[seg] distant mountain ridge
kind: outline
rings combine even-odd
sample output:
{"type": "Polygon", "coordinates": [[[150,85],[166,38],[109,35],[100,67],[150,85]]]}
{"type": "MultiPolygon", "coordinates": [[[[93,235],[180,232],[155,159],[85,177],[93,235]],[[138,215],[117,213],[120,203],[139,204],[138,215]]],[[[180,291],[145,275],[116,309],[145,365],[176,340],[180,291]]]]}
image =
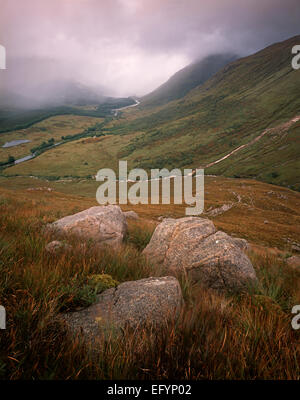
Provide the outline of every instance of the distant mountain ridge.
{"type": "Polygon", "coordinates": [[[214,54],[208,56],[185,67],[177,72],[172,76],[166,82],[156,89],[142,98],[143,106],[156,106],[165,104],[173,100],[179,99],[185,96],[189,91],[202,84],[222,68],[226,65],[238,58],[238,56],[234,54],[214,54]]]}
{"type": "MultiPolygon", "coordinates": [[[[202,83],[188,90],[185,96],[175,99],[173,93],[170,101],[159,106],[157,101],[147,103],[145,98],[140,99],[140,104],[133,108],[122,111],[115,117],[110,110],[134,103],[134,99],[116,99],[116,103],[101,104],[96,111],[84,110],[80,107],[75,107],[67,112],[95,116],[103,116],[106,120],[103,130],[107,134],[96,152],[97,143],[87,143],[83,146],[78,147],[77,161],[72,164],[72,170],[76,167],[79,175],[93,174],[99,166],[115,169],[120,159],[127,160],[129,168],[143,168],[147,170],[154,168],[205,168],[205,173],[232,177],[251,178],[292,188],[300,191],[300,70],[293,70],[291,63],[293,46],[300,43],[300,35],[281,42],[273,44],[251,55],[236,60],[227,64],[202,83]],[[85,157],[90,160],[83,170],[82,161],[85,157]]],[[[48,163],[47,177],[52,168],[56,177],[58,168],[65,173],[65,158],[55,157],[55,165],[48,163]]],[[[27,175],[37,175],[40,168],[39,157],[26,165],[27,175]]],[[[21,169],[16,166],[10,168],[10,173],[24,173],[25,165],[21,169]]],[[[58,148],[44,155],[50,158],[60,152],[58,148]]],[[[64,150],[70,148],[66,143],[64,150]]],[[[13,117],[14,125],[17,120],[13,117]]],[[[75,149],[70,147],[71,153],[75,149]]]]}
{"type": "MultiPolygon", "coordinates": [[[[206,169],[206,173],[240,177],[248,177],[286,186],[300,190],[300,122],[297,117],[300,113],[300,70],[294,70],[291,65],[292,55],[291,51],[294,45],[300,44],[300,34],[284,41],[269,46],[251,55],[236,60],[226,65],[204,82],[190,90],[184,97],[159,105],[153,93],[141,99],[141,104],[131,113],[128,121],[121,121],[115,130],[123,134],[137,132],[137,136],[126,145],[121,153],[131,163],[132,167],[149,168],[196,168],[201,166],[212,165],[206,169]],[[251,145],[245,146],[238,152],[216,164],[212,163],[222,158],[237,148],[252,141],[251,145]],[[267,129],[267,133],[259,141],[253,141],[267,129]],[[282,128],[286,122],[288,129],[282,128]]],[[[168,81],[156,94],[168,86],[168,81]]]]}
{"type": "Polygon", "coordinates": [[[98,104],[104,101],[105,97],[103,89],[101,88],[94,89],[75,81],[56,80],[38,84],[39,85],[34,86],[24,94],[25,93],[20,94],[16,89],[12,90],[5,88],[1,91],[0,106],[2,108],[25,109],[31,110],[36,108],[68,105],[70,106],[75,105],[77,106],[91,104],[98,104]]]}

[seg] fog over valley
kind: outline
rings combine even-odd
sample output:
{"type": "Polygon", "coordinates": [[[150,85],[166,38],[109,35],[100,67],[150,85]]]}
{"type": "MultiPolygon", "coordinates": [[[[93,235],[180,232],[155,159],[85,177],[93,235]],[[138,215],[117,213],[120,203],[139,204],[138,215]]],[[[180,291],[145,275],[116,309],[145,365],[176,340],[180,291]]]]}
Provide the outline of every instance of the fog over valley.
{"type": "Polygon", "coordinates": [[[272,43],[296,35],[299,24],[299,9],[297,0],[286,0],[284,8],[279,0],[250,1],[237,3],[232,0],[206,2],[197,0],[180,1],[174,0],[115,0],[108,2],[101,2],[94,0],[53,0],[49,1],[27,0],[22,2],[15,0],[1,0],[0,29],[0,43],[5,46],[7,54],[7,69],[0,74],[0,104],[16,105],[26,107],[57,103],[68,103],[72,97],[75,102],[85,96],[90,102],[101,101],[102,96],[142,96],[152,91],[185,66],[208,55],[219,53],[234,53],[242,56],[250,54],[272,43]]]}

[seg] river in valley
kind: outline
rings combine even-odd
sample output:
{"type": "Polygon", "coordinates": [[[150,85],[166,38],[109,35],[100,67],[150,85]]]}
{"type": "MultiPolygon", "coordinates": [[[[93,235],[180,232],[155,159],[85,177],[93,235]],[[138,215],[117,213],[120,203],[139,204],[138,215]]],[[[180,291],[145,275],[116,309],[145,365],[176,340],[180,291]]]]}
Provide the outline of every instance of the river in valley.
{"type": "Polygon", "coordinates": [[[17,146],[21,144],[28,143],[31,141],[29,140],[21,139],[19,140],[15,140],[8,142],[5,143],[2,147],[2,148],[6,148],[13,147],[17,146]]]}

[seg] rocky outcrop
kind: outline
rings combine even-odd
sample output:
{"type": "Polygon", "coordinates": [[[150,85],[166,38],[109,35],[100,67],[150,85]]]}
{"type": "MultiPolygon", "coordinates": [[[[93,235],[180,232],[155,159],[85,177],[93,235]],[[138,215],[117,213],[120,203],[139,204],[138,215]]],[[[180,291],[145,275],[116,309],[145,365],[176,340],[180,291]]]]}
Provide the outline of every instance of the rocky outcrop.
{"type": "Polygon", "coordinates": [[[50,191],[48,192],[53,191],[53,189],[49,187],[34,187],[32,188],[28,188],[27,191],[50,191]]]}
{"type": "Polygon", "coordinates": [[[96,303],[89,307],[80,311],[65,314],[64,318],[73,331],[78,332],[82,330],[87,337],[94,338],[98,336],[100,331],[115,330],[123,329],[127,327],[136,328],[140,326],[150,325],[158,327],[163,325],[168,321],[178,317],[180,312],[183,301],[180,285],[176,278],[169,276],[157,278],[153,277],[135,281],[124,282],[115,288],[109,289],[98,295],[96,303]]]}
{"type": "Polygon", "coordinates": [[[300,245],[299,244],[295,242],[294,244],[293,242],[291,249],[293,250],[291,251],[300,252],[300,245]]]}
{"type": "Polygon", "coordinates": [[[125,213],[124,211],[124,216],[125,214],[126,219],[137,220],[139,219],[139,217],[137,213],[133,211],[126,211],[125,213]]]}
{"type": "Polygon", "coordinates": [[[99,244],[120,245],[127,231],[127,225],[126,218],[118,205],[109,205],[107,206],[95,206],[73,215],[67,216],[53,223],[48,227],[52,230],[56,230],[59,232],[70,233],[75,234],[85,239],[92,239],[99,244]]]}
{"type": "Polygon", "coordinates": [[[229,210],[233,207],[233,204],[225,204],[220,207],[219,207],[207,212],[207,215],[211,216],[209,217],[214,217],[220,215],[229,210]]]}
{"type": "Polygon", "coordinates": [[[150,242],[143,252],[151,261],[161,264],[171,272],[186,271],[189,277],[194,281],[199,281],[206,286],[220,290],[245,290],[249,284],[253,284],[256,280],[256,275],[252,265],[248,257],[243,251],[245,247],[245,242],[231,237],[225,233],[220,231],[216,232],[215,226],[210,220],[196,217],[187,217],[178,219],[166,219],[160,224],[156,228],[150,242]]]}
{"type": "Polygon", "coordinates": [[[288,258],[287,259],[287,264],[291,267],[296,267],[294,268],[300,267],[300,256],[292,256],[288,258]]]}

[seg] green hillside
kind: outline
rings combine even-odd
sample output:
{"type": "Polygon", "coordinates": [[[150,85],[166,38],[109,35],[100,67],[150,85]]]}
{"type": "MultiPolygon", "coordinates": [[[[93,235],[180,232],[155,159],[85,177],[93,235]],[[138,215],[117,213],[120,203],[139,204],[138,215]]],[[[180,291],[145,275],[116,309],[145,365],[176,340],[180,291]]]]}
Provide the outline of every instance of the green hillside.
{"type": "Polygon", "coordinates": [[[44,120],[57,115],[75,115],[82,116],[103,118],[111,115],[113,109],[114,109],[134,104],[135,102],[131,97],[125,98],[116,98],[106,97],[101,103],[97,103],[82,105],[66,104],[64,105],[52,106],[41,108],[30,108],[26,109],[9,107],[5,106],[0,106],[0,134],[6,132],[12,131],[20,129],[25,129],[44,120]]]}
{"type": "Polygon", "coordinates": [[[246,145],[231,156],[205,169],[206,174],[216,174],[234,177],[248,177],[293,188],[300,190],[300,124],[296,117],[300,115],[300,70],[293,70],[291,66],[291,50],[294,45],[300,43],[300,35],[283,42],[274,44],[252,55],[231,62],[204,83],[189,91],[186,96],[163,105],[151,105],[143,98],[140,105],[120,113],[110,121],[106,122],[102,128],[105,138],[74,141],[50,150],[28,162],[8,168],[2,172],[6,175],[27,175],[60,177],[65,176],[87,177],[95,174],[101,168],[116,168],[119,159],[129,160],[129,167],[154,168],[188,168],[204,167],[218,160],[243,145],[246,145]],[[263,134],[260,140],[253,140],[263,134]]]}
{"type": "Polygon", "coordinates": [[[279,128],[281,124],[300,114],[300,71],[291,69],[291,48],[300,41],[300,35],[283,42],[274,44],[253,55],[240,59],[226,66],[202,85],[192,90],[182,99],[170,102],[163,106],[145,110],[141,101],[140,112],[134,110],[130,117],[113,125],[117,133],[124,134],[131,132],[140,132],[123,150],[122,156],[131,161],[133,165],[146,168],[155,167],[193,167],[204,166],[224,156],[236,148],[258,136],[267,128],[279,126],[277,130],[267,134],[259,141],[224,161],[206,170],[206,173],[216,173],[231,176],[253,177],[266,181],[300,188],[300,167],[299,163],[300,139],[300,124],[296,122],[286,130],[279,128]]]}
{"type": "Polygon", "coordinates": [[[227,64],[237,59],[237,56],[232,54],[214,54],[191,64],[177,72],[166,82],[158,88],[149,94],[143,97],[142,100],[143,107],[161,105],[183,97],[192,89],[202,84],[227,64]]]}

